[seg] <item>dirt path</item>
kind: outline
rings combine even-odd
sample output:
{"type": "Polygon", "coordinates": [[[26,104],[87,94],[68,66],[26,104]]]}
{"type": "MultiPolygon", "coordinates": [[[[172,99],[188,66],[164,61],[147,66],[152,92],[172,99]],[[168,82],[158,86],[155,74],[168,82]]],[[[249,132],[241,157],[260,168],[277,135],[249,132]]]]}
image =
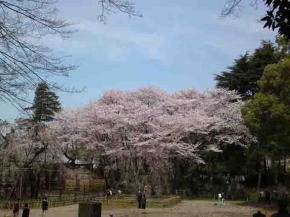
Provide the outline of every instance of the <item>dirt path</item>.
{"type": "MultiPolygon", "coordinates": [[[[102,217],[109,217],[110,213],[115,217],[252,217],[253,213],[257,211],[257,209],[250,207],[246,206],[242,206],[236,205],[232,203],[227,203],[225,207],[219,208],[213,206],[213,202],[209,201],[183,201],[172,208],[149,208],[145,210],[139,210],[135,208],[122,209],[104,210],[102,213],[102,217]]],[[[73,205],[71,206],[62,207],[54,208],[50,208],[45,217],[78,217],[78,205],[73,205]]],[[[41,217],[41,211],[38,209],[32,209],[30,217],[41,217]]],[[[4,217],[12,212],[0,210],[0,217],[4,217]]]]}

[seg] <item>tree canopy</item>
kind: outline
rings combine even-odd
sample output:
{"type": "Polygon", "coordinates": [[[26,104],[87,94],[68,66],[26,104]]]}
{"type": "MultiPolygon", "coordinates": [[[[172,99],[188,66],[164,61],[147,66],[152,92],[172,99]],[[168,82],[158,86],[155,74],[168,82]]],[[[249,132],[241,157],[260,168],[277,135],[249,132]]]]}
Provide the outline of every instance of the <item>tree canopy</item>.
{"type": "Polygon", "coordinates": [[[290,60],[288,56],[287,58],[276,64],[272,64],[267,66],[259,83],[261,89],[260,92],[255,94],[253,98],[246,102],[245,106],[243,107],[242,111],[246,124],[254,135],[258,138],[261,148],[266,155],[279,158],[289,156],[290,152],[289,144],[290,140],[290,87],[290,60]]]}
{"type": "Polygon", "coordinates": [[[284,50],[283,51],[273,44],[267,41],[263,41],[261,47],[257,48],[252,54],[247,53],[243,55],[239,58],[235,60],[232,66],[228,67],[228,71],[221,72],[220,74],[215,76],[215,80],[217,81],[217,87],[222,88],[226,88],[230,90],[236,90],[240,94],[246,99],[254,94],[259,91],[259,87],[258,82],[260,79],[266,66],[270,64],[279,62],[285,55],[284,50]]]}
{"type": "Polygon", "coordinates": [[[268,28],[273,30],[278,29],[278,33],[283,36],[285,36],[289,41],[290,39],[290,26],[289,22],[290,18],[290,4],[289,0],[264,0],[265,3],[268,8],[266,16],[261,19],[265,24],[264,27],[268,27],[268,28]]]}
{"type": "Polygon", "coordinates": [[[92,159],[101,157],[106,171],[111,174],[111,182],[115,183],[114,173],[119,173],[120,180],[129,181],[135,185],[151,173],[166,171],[171,166],[170,159],[175,158],[195,164],[205,163],[201,153],[212,152],[221,152],[223,148],[230,146],[246,148],[254,139],[244,125],[240,111],[241,102],[239,97],[235,92],[227,91],[222,89],[210,90],[200,93],[190,89],[181,91],[174,94],[169,94],[156,88],[147,88],[132,92],[112,90],[105,93],[100,99],[85,106],[74,110],[64,110],[55,116],[55,120],[50,125],[58,142],[69,162],[76,162],[77,160],[93,162],[92,159]]]}

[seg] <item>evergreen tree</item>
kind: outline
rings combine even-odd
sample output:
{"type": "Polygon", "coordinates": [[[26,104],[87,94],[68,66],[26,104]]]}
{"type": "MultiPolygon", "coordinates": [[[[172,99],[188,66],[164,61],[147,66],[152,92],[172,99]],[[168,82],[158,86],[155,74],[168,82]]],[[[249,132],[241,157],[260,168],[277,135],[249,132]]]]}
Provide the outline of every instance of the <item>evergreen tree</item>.
{"type": "Polygon", "coordinates": [[[44,83],[39,83],[37,88],[36,88],[34,101],[33,106],[29,109],[33,110],[33,120],[36,122],[45,121],[49,121],[53,120],[54,113],[60,111],[61,109],[61,105],[58,98],[59,98],[54,92],[50,90],[47,84],[43,82],[44,83]]]}
{"type": "Polygon", "coordinates": [[[248,79],[246,75],[249,69],[249,56],[247,52],[245,55],[240,56],[240,58],[235,60],[233,66],[229,67],[229,71],[225,71],[220,74],[221,75],[216,75],[217,87],[220,88],[224,88],[232,90],[235,90],[240,94],[244,96],[248,95],[249,88],[250,90],[248,79]]]}
{"type": "Polygon", "coordinates": [[[270,42],[264,40],[261,47],[255,50],[251,56],[247,53],[236,60],[232,66],[228,68],[230,70],[222,72],[220,75],[216,75],[215,79],[217,82],[217,87],[226,89],[235,90],[240,94],[246,99],[253,95],[259,91],[258,81],[259,81],[263,73],[265,67],[269,64],[277,63],[285,56],[283,51],[280,50],[270,42]]]}

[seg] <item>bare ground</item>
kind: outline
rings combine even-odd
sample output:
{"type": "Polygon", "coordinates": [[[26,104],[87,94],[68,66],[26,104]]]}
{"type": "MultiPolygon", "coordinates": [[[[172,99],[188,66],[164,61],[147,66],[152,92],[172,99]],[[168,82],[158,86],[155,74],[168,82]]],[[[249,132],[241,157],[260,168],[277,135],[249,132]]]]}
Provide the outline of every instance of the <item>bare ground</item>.
{"type": "MultiPolygon", "coordinates": [[[[105,208],[102,213],[102,217],[109,217],[111,213],[115,217],[251,217],[258,209],[248,206],[241,206],[234,203],[227,203],[224,207],[220,208],[214,206],[214,202],[210,201],[201,201],[187,200],[180,203],[171,208],[149,208],[145,210],[139,210],[135,208],[118,209],[110,208],[112,209],[105,208]]],[[[73,205],[71,206],[60,207],[54,208],[50,208],[44,217],[78,217],[78,205],[73,205]]],[[[32,209],[30,217],[41,217],[42,215],[41,210],[37,209],[32,209]]],[[[11,216],[11,211],[7,211],[0,210],[0,217],[6,217],[11,216]]],[[[263,210],[261,211],[270,216],[270,213],[263,210]]]]}

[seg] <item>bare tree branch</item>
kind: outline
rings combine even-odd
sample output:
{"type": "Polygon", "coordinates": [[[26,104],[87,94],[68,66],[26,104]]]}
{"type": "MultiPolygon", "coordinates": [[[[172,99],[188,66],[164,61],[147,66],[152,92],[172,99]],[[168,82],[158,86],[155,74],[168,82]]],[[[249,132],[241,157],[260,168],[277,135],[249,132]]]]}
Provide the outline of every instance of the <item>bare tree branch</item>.
{"type": "MultiPolygon", "coordinates": [[[[227,16],[236,14],[239,10],[240,11],[243,6],[243,2],[247,2],[244,0],[227,0],[222,11],[222,17],[226,17],[227,16]]],[[[262,0],[248,0],[249,5],[255,7],[257,6],[259,2],[264,1],[262,0]]]]}
{"type": "Polygon", "coordinates": [[[49,35],[57,35],[64,39],[69,37],[72,31],[67,29],[71,24],[57,17],[57,10],[52,6],[57,2],[54,0],[5,0],[0,1],[0,100],[11,103],[20,105],[19,102],[27,102],[25,97],[29,90],[34,89],[39,82],[45,82],[56,89],[64,89],[59,86],[49,82],[48,77],[53,75],[68,76],[68,73],[76,67],[72,65],[65,65],[63,57],[54,57],[51,52],[47,47],[41,45],[40,40],[49,35]]]}
{"type": "Polygon", "coordinates": [[[124,13],[131,17],[132,16],[142,17],[142,14],[136,9],[135,4],[130,1],[124,0],[98,0],[98,5],[100,9],[100,12],[98,16],[99,21],[104,22],[105,24],[107,16],[107,15],[111,15],[110,14],[119,12],[124,13]]]}

